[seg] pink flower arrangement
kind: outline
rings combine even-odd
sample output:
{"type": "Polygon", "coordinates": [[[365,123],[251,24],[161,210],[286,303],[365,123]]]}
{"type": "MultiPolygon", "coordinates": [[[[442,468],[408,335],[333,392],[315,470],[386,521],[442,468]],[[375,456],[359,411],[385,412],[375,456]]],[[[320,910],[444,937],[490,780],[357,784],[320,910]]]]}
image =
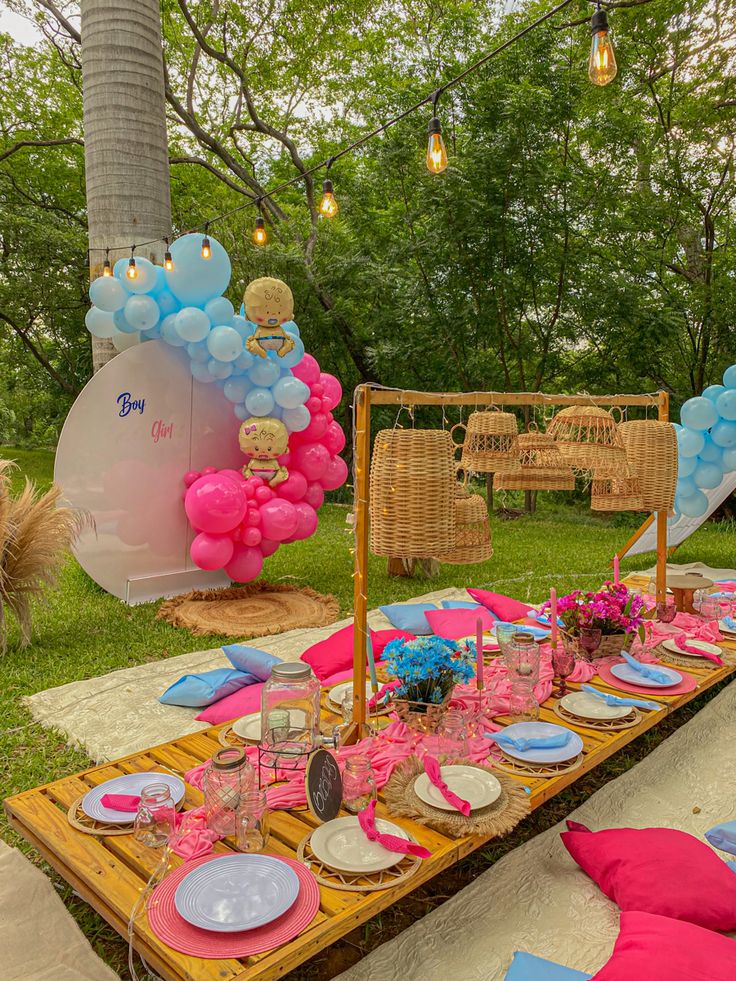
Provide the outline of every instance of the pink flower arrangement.
{"type": "MultiPolygon", "coordinates": [[[[643,638],[645,606],[642,597],[629,591],[625,585],[606,582],[601,590],[594,592],[575,591],[558,599],[557,606],[558,617],[564,625],[564,630],[572,636],[579,636],[580,628],[589,627],[600,629],[603,635],[638,633],[643,638]]],[[[551,606],[548,600],[542,608],[548,612],[551,606]]]]}

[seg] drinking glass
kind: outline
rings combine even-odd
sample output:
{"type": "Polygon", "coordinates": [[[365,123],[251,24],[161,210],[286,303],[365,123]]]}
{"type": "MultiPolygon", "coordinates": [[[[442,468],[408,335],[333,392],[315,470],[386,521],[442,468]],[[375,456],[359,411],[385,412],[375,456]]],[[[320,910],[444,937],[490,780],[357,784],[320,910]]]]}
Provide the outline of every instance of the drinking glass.
{"type": "Polygon", "coordinates": [[[459,710],[449,710],[445,715],[437,728],[436,732],[439,753],[451,760],[463,759],[467,757],[468,751],[468,736],[465,719],[459,710]]]}
{"type": "Polygon", "coordinates": [[[512,680],[511,688],[509,713],[514,723],[518,722],[539,721],[539,707],[534,690],[533,684],[526,680],[512,680]]]}
{"type": "Polygon", "coordinates": [[[701,617],[709,621],[720,618],[721,613],[721,608],[719,598],[713,596],[705,593],[701,601],[699,613],[701,617]]]}
{"type": "Polygon", "coordinates": [[[574,670],[575,666],[575,656],[573,651],[568,651],[561,645],[552,650],[552,664],[555,677],[560,679],[560,683],[557,689],[554,689],[552,693],[555,697],[562,698],[567,694],[568,690],[566,684],[566,680],[574,670]]]}
{"type": "Polygon", "coordinates": [[[269,810],[267,804],[266,791],[254,789],[241,794],[239,804],[236,827],[237,847],[242,852],[251,853],[260,852],[265,849],[269,835],[269,810]]]}
{"type": "Polygon", "coordinates": [[[356,755],[346,759],[343,775],[343,807],[351,813],[356,814],[365,809],[377,796],[377,790],[374,773],[370,759],[366,756],[356,755]]]}
{"type": "Polygon", "coordinates": [[[736,594],[729,592],[723,592],[718,598],[720,610],[720,619],[723,619],[732,616],[734,612],[734,601],[736,598],[736,594]]]}
{"type": "Polygon", "coordinates": [[[501,654],[505,656],[507,650],[510,645],[514,635],[519,629],[518,625],[510,624],[497,624],[495,628],[495,636],[500,649],[501,654]]]}
{"type": "Polygon", "coordinates": [[[602,637],[602,631],[600,628],[586,627],[580,627],[580,645],[585,652],[585,659],[590,662],[593,654],[600,646],[602,637]]]}
{"type": "Polygon", "coordinates": [[[157,848],[166,844],[170,835],[174,831],[176,810],[170,787],[165,783],[153,783],[142,788],[140,797],[140,801],[134,822],[134,839],[147,847],[157,848]]]}
{"type": "Polygon", "coordinates": [[[656,604],[656,616],[659,621],[665,623],[671,623],[675,618],[678,613],[674,598],[666,595],[665,600],[656,604]]]}

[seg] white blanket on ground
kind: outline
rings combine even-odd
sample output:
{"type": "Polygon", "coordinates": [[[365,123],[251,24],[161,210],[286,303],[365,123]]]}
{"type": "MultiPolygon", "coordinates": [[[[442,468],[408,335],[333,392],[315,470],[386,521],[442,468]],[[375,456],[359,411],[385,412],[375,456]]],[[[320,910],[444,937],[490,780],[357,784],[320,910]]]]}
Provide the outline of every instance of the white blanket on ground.
{"type": "MultiPolygon", "coordinates": [[[[711,567],[700,562],[692,562],[683,564],[667,563],[667,574],[674,574],[697,573],[714,581],[736,581],[736,570],[732,569],[719,569],[711,567]]],[[[652,576],[656,575],[656,564],[642,574],[652,576]]]]}
{"type": "MultiPolygon", "coordinates": [[[[442,981],[452,977],[467,981],[502,981],[515,950],[524,950],[592,975],[609,957],[618,932],[618,909],[569,857],[558,835],[565,827],[561,823],[509,853],[444,904],[397,937],[378,948],[338,978],[342,981],[442,981]]],[[[736,743],[733,720],[736,716],[736,682],[732,684],[635,767],[601,789],[569,816],[595,830],[615,826],[662,826],[680,829],[700,837],[715,824],[736,819],[736,798],[733,775],[736,771],[736,743]]]]}

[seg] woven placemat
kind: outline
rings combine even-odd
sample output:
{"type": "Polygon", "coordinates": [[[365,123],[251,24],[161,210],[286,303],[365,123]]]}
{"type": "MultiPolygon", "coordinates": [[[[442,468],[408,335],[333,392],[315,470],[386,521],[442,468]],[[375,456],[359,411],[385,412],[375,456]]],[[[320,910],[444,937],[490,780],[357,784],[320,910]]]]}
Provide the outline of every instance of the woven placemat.
{"type": "Polygon", "coordinates": [[[561,763],[535,766],[505,756],[501,759],[493,761],[493,769],[517,776],[547,779],[575,771],[582,766],[584,758],[582,753],[575,758],[561,763]]]}
{"type": "Polygon", "coordinates": [[[126,835],[131,835],[135,829],[132,822],[124,825],[98,822],[88,816],[81,808],[82,795],[71,804],[67,812],[67,818],[70,825],[77,830],[83,833],[97,837],[102,837],[126,835]]]}
{"type": "MultiPolygon", "coordinates": [[[[688,669],[701,668],[714,670],[718,670],[720,666],[715,664],[706,658],[700,658],[695,656],[690,657],[677,654],[665,648],[661,645],[658,645],[653,652],[658,659],[682,668],[688,669]]],[[[725,665],[732,665],[736,663],[736,652],[720,646],[720,655],[725,665]]]]}
{"type": "Polygon", "coordinates": [[[580,727],[606,732],[621,731],[638,725],[642,718],[642,713],[634,706],[626,716],[616,719],[589,719],[578,716],[568,711],[557,702],[552,710],[564,721],[580,727]]]}
{"type": "MultiPolygon", "coordinates": [[[[414,791],[414,783],[417,776],[425,771],[421,759],[413,758],[398,766],[381,793],[390,813],[409,818],[451,837],[458,838],[469,835],[482,835],[486,837],[499,837],[509,833],[530,811],[530,801],[526,790],[517,782],[503,775],[492,773],[501,784],[501,795],[494,803],[474,811],[467,817],[457,812],[447,812],[431,806],[420,799],[414,791]]],[[[489,768],[469,760],[457,760],[457,764],[476,768],[489,773],[489,768]]]]}
{"type": "MultiPolygon", "coordinates": [[[[301,841],[297,847],[296,855],[298,860],[306,864],[320,884],[336,890],[354,892],[372,892],[385,890],[405,881],[410,878],[418,871],[422,860],[414,856],[405,856],[397,863],[388,869],[372,873],[352,874],[334,870],[316,857],[311,848],[311,837],[313,832],[309,832],[301,841]]],[[[410,835],[410,840],[417,841],[410,835]]]]}
{"type": "Polygon", "coordinates": [[[194,635],[220,634],[244,639],[282,633],[290,630],[326,626],[336,621],[339,614],[339,603],[333,596],[320,594],[307,587],[299,588],[288,585],[257,582],[238,587],[216,590],[192,591],[165,601],[158,610],[157,617],[166,620],[174,626],[186,628],[194,635]]]}

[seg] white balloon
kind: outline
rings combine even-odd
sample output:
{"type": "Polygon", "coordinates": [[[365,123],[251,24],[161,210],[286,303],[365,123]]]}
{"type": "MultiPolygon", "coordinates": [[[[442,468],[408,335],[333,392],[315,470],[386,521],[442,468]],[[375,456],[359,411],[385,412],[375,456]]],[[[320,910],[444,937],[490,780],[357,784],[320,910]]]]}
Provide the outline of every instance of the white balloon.
{"type": "Polygon", "coordinates": [[[90,333],[94,336],[104,339],[109,339],[114,337],[120,333],[115,325],[112,313],[104,311],[94,306],[87,311],[85,318],[85,324],[90,333]]]}
{"type": "Polygon", "coordinates": [[[291,432],[297,432],[302,431],[307,428],[311,420],[311,416],[309,410],[303,405],[292,409],[284,409],[282,413],[282,419],[287,428],[291,432]]]}
{"type": "Polygon", "coordinates": [[[141,341],[141,334],[138,332],[130,334],[119,332],[117,336],[113,336],[112,342],[118,352],[121,352],[140,343],[141,341]]]}

